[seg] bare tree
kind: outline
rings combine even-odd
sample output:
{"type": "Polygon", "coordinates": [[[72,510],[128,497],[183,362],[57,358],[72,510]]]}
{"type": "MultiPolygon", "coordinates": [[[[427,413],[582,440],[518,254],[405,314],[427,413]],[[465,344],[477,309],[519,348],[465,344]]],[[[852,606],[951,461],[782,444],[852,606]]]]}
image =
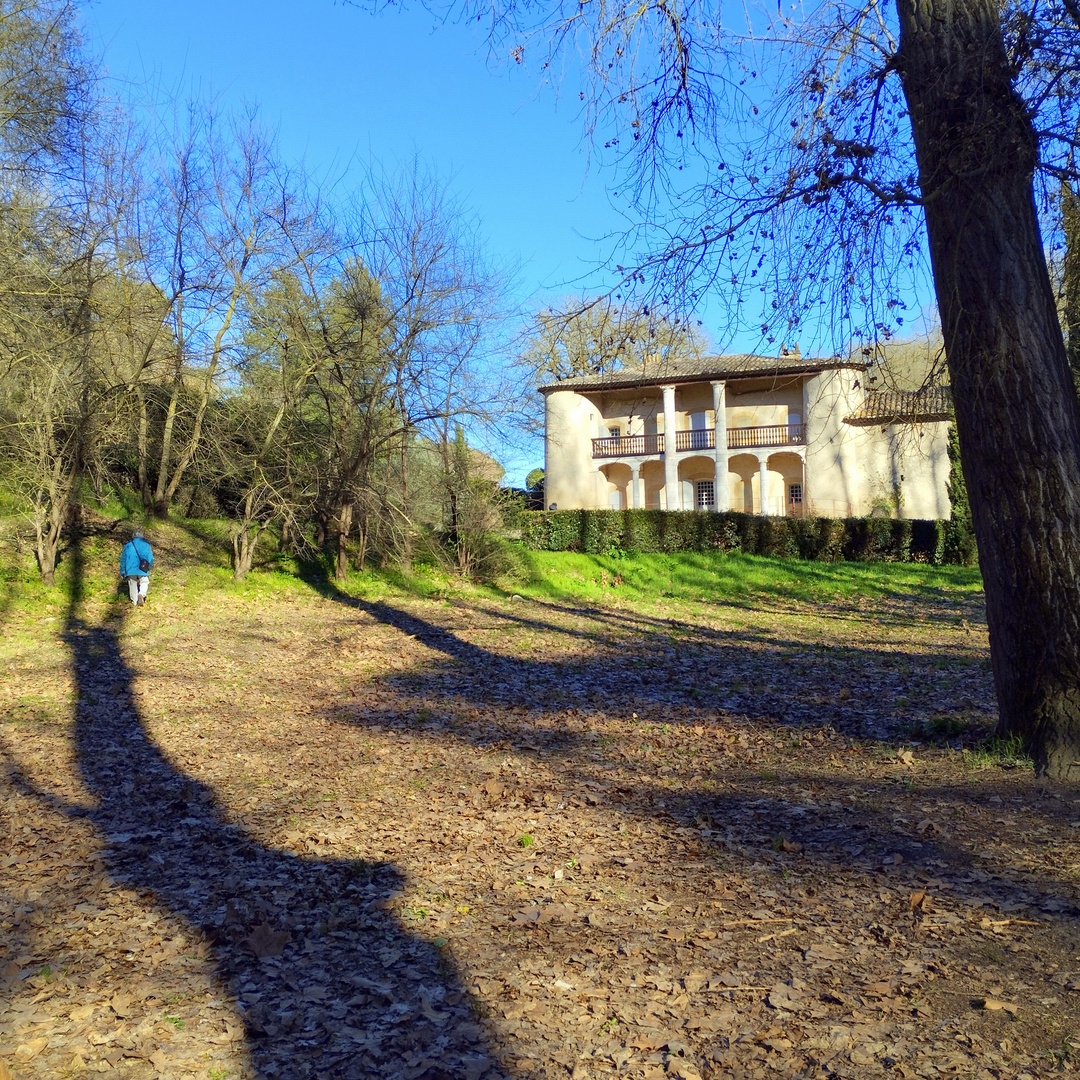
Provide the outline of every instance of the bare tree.
{"type": "Polygon", "coordinates": [[[527,368],[542,379],[559,379],[575,375],[600,374],[626,367],[643,366],[648,362],[693,357],[702,353],[700,334],[687,321],[644,307],[635,307],[617,302],[610,296],[588,298],[567,298],[558,308],[550,307],[536,313],[521,360],[527,368]]]}
{"type": "MultiPolygon", "coordinates": [[[[372,451],[384,454],[380,497],[364,499],[365,510],[378,514],[381,530],[396,535],[396,556],[407,565],[411,558],[413,525],[410,513],[409,449],[419,436],[438,444],[449,444],[454,423],[467,423],[475,427],[493,422],[507,400],[490,356],[495,347],[493,331],[504,315],[506,275],[488,264],[477,229],[437,175],[416,163],[396,179],[374,173],[364,194],[363,209],[354,227],[366,284],[355,277],[349,289],[354,313],[376,318],[367,339],[379,362],[368,370],[372,406],[364,440],[372,451]]],[[[339,574],[344,570],[341,553],[352,504],[342,496],[338,518],[339,574]]],[[[341,493],[359,491],[356,473],[341,493]]]]}
{"type": "Polygon", "coordinates": [[[64,174],[64,165],[72,156],[77,164],[83,139],[82,128],[95,104],[93,65],[85,58],[78,26],[78,6],[71,0],[1,0],[0,5],[0,171],[5,187],[26,189],[44,179],[64,174]]]}
{"type": "Polygon", "coordinates": [[[95,308],[106,264],[98,256],[100,208],[90,202],[80,210],[73,206],[38,206],[35,211],[24,204],[2,218],[7,228],[0,239],[9,260],[0,317],[0,442],[8,484],[25,499],[35,538],[35,554],[44,583],[52,585],[63,532],[76,512],[80,482],[91,469],[104,434],[117,415],[117,391],[103,362],[95,308]]]}
{"type": "Polygon", "coordinates": [[[43,580],[52,585],[64,529],[76,513],[81,481],[87,473],[94,474],[103,433],[115,419],[117,395],[102,360],[99,311],[102,283],[110,271],[105,237],[112,206],[104,179],[106,109],[94,94],[92,66],[83,59],[73,5],[45,0],[23,4],[0,4],[0,445],[6,482],[23,498],[34,530],[35,553],[43,580]]]}
{"type": "Polygon", "coordinates": [[[187,471],[202,448],[207,411],[219,392],[222,379],[237,355],[246,330],[241,313],[250,295],[298,258],[290,235],[300,227],[298,206],[302,184],[278,161],[273,140],[252,114],[229,122],[201,104],[191,104],[181,123],[163,134],[141,153],[141,191],[116,249],[123,252],[125,277],[153,291],[162,303],[161,332],[143,339],[142,358],[135,370],[153,377],[132,382],[140,406],[139,475],[148,510],[165,516],[187,471]],[[142,418],[147,406],[159,408],[153,450],[148,433],[152,420],[142,418]]]}

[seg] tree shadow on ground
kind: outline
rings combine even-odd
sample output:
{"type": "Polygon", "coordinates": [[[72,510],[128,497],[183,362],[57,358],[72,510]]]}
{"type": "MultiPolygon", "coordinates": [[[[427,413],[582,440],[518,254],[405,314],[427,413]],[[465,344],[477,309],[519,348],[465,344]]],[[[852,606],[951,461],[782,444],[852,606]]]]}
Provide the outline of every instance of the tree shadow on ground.
{"type": "MultiPolygon", "coordinates": [[[[955,897],[986,897],[1006,910],[1027,907],[1065,916],[1076,914],[1069,886],[1056,874],[1024,866],[1022,880],[996,880],[969,847],[956,841],[949,821],[933,821],[923,813],[896,826],[896,806],[915,802],[946,805],[973,800],[970,792],[937,782],[912,785],[912,775],[894,748],[907,734],[897,729],[868,732],[867,710],[851,699],[807,706],[796,687],[785,696],[750,690],[745,699],[758,705],[753,724],[733,708],[718,709],[690,698],[663,678],[648,679],[650,662],[673,663],[667,636],[642,657],[638,671],[614,648],[578,664],[508,656],[463,639],[450,629],[387,602],[359,600],[331,587],[323,594],[423,643],[442,656],[420,670],[383,675],[367,695],[339,703],[326,717],[336,722],[408,733],[411,738],[436,741],[448,738],[537,760],[553,772],[545,791],[520,790],[515,797],[526,805],[589,798],[590,804],[636,819],[669,822],[695,834],[693,845],[720,861],[733,855],[770,862],[801,874],[861,871],[906,878],[926,866],[962,878],[952,885],[955,897]],[[844,749],[861,755],[865,776],[830,775],[789,766],[782,781],[764,758],[751,766],[732,760],[721,785],[692,778],[700,764],[682,764],[686,778],[673,793],[668,782],[679,774],[678,754],[664,748],[679,740],[646,725],[639,738],[646,744],[656,740],[658,753],[630,758],[595,753],[605,717],[634,715],[668,725],[732,726],[760,736],[773,722],[786,726],[795,741],[828,727],[852,740],[844,749]],[[597,714],[596,731],[588,732],[567,718],[567,708],[597,714]],[[870,767],[874,754],[887,755],[892,776],[870,767]],[[492,707],[481,719],[463,722],[453,714],[492,707]],[[394,704],[386,704],[379,683],[395,690],[394,704]],[[797,802],[790,797],[792,785],[810,787],[797,802]]],[[[772,664],[778,655],[804,652],[807,643],[762,634],[707,631],[686,655],[703,668],[722,671],[726,664],[745,667],[747,650],[765,648],[772,664]]],[[[1047,798],[1023,809],[1032,830],[1043,823],[1063,828],[1075,818],[1075,809],[1064,799],[1047,798]]],[[[893,664],[916,659],[922,674],[940,669],[946,674],[957,657],[942,651],[934,654],[893,654],[893,664]]],[[[976,799],[986,813],[1016,794],[1007,785],[982,782],[976,799]]],[[[844,647],[843,662],[858,672],[878,656],[869,642],[864,648],[844,647]]],[[[574,641],[590,636],[580,628],[542,624],[574,641]]],[[[892,703],[889,694],[871,704],[875,716],[889,712],[892,703]]],[[[508,622],[521,621],[515,609],[498,615],[508,622]]],[[[716,746],[718,759],[733,758],[728,746],[716,746]]],[[[892,693],[910,692],[902,679],[892,693]]],[[[938,697],[931,711],[947,708],[938,697]]],[[[988,678],[976,667],[972,678],[988,678]]],[[[980,847],[993,848],[991,836],[980,847]]]]}
{"type": "Polygon", "coordinates": [[[124,617],[118,611],[96,626],[81,619],[77,582],[64,633],[77,689],[74,737],[78,768],[93,807],[74,805],[42,791],[34,794],[70,816],[88,819],[105,842],[104,867],[114,885],[145,892],[152,903],[183,919],[208,940],[220,982],[238,1005],[253,1074],[258,1080],[397,1078],[404,1080],[473,1080],[501,1076],[485,1048],[488,1036],[474,1018],[449,961],[436,947],[410,934],[384,909],[403,886],[403,875],[394,865],[312,860],[261,845],[243,829],[226,821],[211,791],[165,757],[146,733],[133,693],[132,674],[120,648],[124,617]]]}
{"type": "Polygon", "coordinates": [[[813,645],[756,628],[722,629],[642,613],[549,604],[543,615],[532,614],[532,602],[513,602],[501,610],[459,604],[457,610],[498,620],[495,630],[508,626],[557,635],[575,649],[586,643],[593,647],[587,655],[555,658],[510,656],[466,639],[461,633],[383,600],[371,601],[352,596],[323,578],[308,582],[326,598],[353,609],[416,640],[444,658],[419,672],[393,675],[394,686],[416,694],[455,695],[464,672],[476,676],[468,694],[475,700],[503,705],[519,700],[546,710],[571,707],[641,711],[651,706],[666,709],[668,722],[697,722],[700,717],[730,712],[797,727],[831,725],[849,737],[887,741],[908,737],[942,714],[959,711],[972,726],[971,738],[983,738],[992,722],[993,706],[988,674],[976,650],[968,644],[922,652],[904,647],[882,651],[868,634],[860,646],[813,645]]]}

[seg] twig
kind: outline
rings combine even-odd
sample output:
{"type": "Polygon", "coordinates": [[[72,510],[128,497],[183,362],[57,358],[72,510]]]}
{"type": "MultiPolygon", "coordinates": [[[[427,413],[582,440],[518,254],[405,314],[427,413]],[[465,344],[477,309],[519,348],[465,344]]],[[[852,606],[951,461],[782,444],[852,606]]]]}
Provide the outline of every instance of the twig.
{"type": "Polygon", "coordinates": [[[778,932],[765,935],[757,939],[757,943],[763,943],[768,941],[785,937],[799,932],[797,927],[792,927],[788,929],[778,932]]]}
{"type": "Polygon", "coordinates": [[[720,925],[729,927],[734,926],[742,926],[759,925],[767,923],[784,922],[790,922],[795,921],[791,918],[765,918],[761,919],[747,919],[733,920],[722,922],[720,925]]]}

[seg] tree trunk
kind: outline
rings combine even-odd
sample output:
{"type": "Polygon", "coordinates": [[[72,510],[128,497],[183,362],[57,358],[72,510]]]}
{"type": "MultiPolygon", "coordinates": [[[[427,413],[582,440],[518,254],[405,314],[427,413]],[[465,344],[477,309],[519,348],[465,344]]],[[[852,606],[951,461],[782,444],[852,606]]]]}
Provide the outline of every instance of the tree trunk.
{"type": "Polygon", "coordinates": [[[949,366],[961,453],[985,588],[993,671],[1002,732],[1022,735],[1032,752],[1040,775],[1080,781],[1080,405],[1074,391],[1044,254],[1032,188],[1038,145],[1024,105],[1012,87],[996,0],[897,0],[902,33],[898,63],[911,116],[937,297],[949,366]]]}
{"type": "Polygon", "coordinates": [[[346,580],[348,569],[348,560],[347,539],[352,525],[353,507],[352,503],[343,503],[339,511],[337,529],[337,545],[335,575],[337,581],[342,583],[346,580]]]}
{"type": "Polygon", "coordinates": [[[137,386],[135,391],[138,399],[139,409],[137,437],[138,475],[138,483],[144,511],[149,512],[153,506],[153,497],[148,478],[148,433],[149,427],[147,406],[145,394],[142,388],[137,386]]]}
{"type": "Polygon", "coordinates": [[[266,525],[253,519],[254,494],[249,491],[245,499],[243,517],[234,530],[232,537],[234,580],[241,581],[251,569],[258,541],[266,525]]]}
{"type": "Polygon", "coordinates": [[[69,498],[70,486],[60,482],[54,475],[52,490],[47,500],[37,503],[34,512],[35,542],[35,555],[44,586],[50,587],[54,585],[56,568],[63,527],[69,516],[69,498]]]}
{"type": "Polygon", "coordinates": [[[47,587],[52,587],[55,582],[55,572],[59,542],[59,531],[47,524],[43,527],[37,528],[35,540],[35,554],[43,584],[47,587]]]}
{"type": "Polygon", "coordinates": [[[171,389],[168,407],[163,428],[162,441],[157,480],[153,496],[152,510],[157,517],[165,519],[168,515],[168,502],[166,498],[166,492],[169,476],[173,433],[176,420],[179,395],[181,391],[181,375],[177,373],[171,389]]]}
{"type": "Polygon", "coordinates": [[[1066,350],[1075,385],[1080,393],[1080,196],[1069,181],[1062,180],[1060,190],[1061,212],[1065,246],[1062,270],[1064,302],[1063,319],[1067,334],[1066,350]]]}
{"type": "Polygon", "coordinates": [[[242,521],[233,534],[233,556],[234,580],[241,581],[252,568],[254,556],[259,539],[266,525],[249,521],[242,521]]]}

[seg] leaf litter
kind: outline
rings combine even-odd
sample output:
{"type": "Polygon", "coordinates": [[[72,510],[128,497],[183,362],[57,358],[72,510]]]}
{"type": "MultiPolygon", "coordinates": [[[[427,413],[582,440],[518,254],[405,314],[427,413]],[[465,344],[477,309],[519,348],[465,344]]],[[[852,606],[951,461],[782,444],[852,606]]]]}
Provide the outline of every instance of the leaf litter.
{"type": "Polygon", "coordinates": [[[4,644],[4,762],[0,1076],[248,1077],[543,1078],[1014,1077],[1075,1071],[1080,960],[1077,930],[1078,802],[1018,769],[972,768],[973,756],[920,736],[935,725],[984,733],[994,722],[984,623],[977,608],[948,601],[767,610],[729,604],[573,606],[479,596],[371,603],[334,594],[186,605],[178,597],[130,614],[91,604],[59,632],[22,628],[4,644]]]}

